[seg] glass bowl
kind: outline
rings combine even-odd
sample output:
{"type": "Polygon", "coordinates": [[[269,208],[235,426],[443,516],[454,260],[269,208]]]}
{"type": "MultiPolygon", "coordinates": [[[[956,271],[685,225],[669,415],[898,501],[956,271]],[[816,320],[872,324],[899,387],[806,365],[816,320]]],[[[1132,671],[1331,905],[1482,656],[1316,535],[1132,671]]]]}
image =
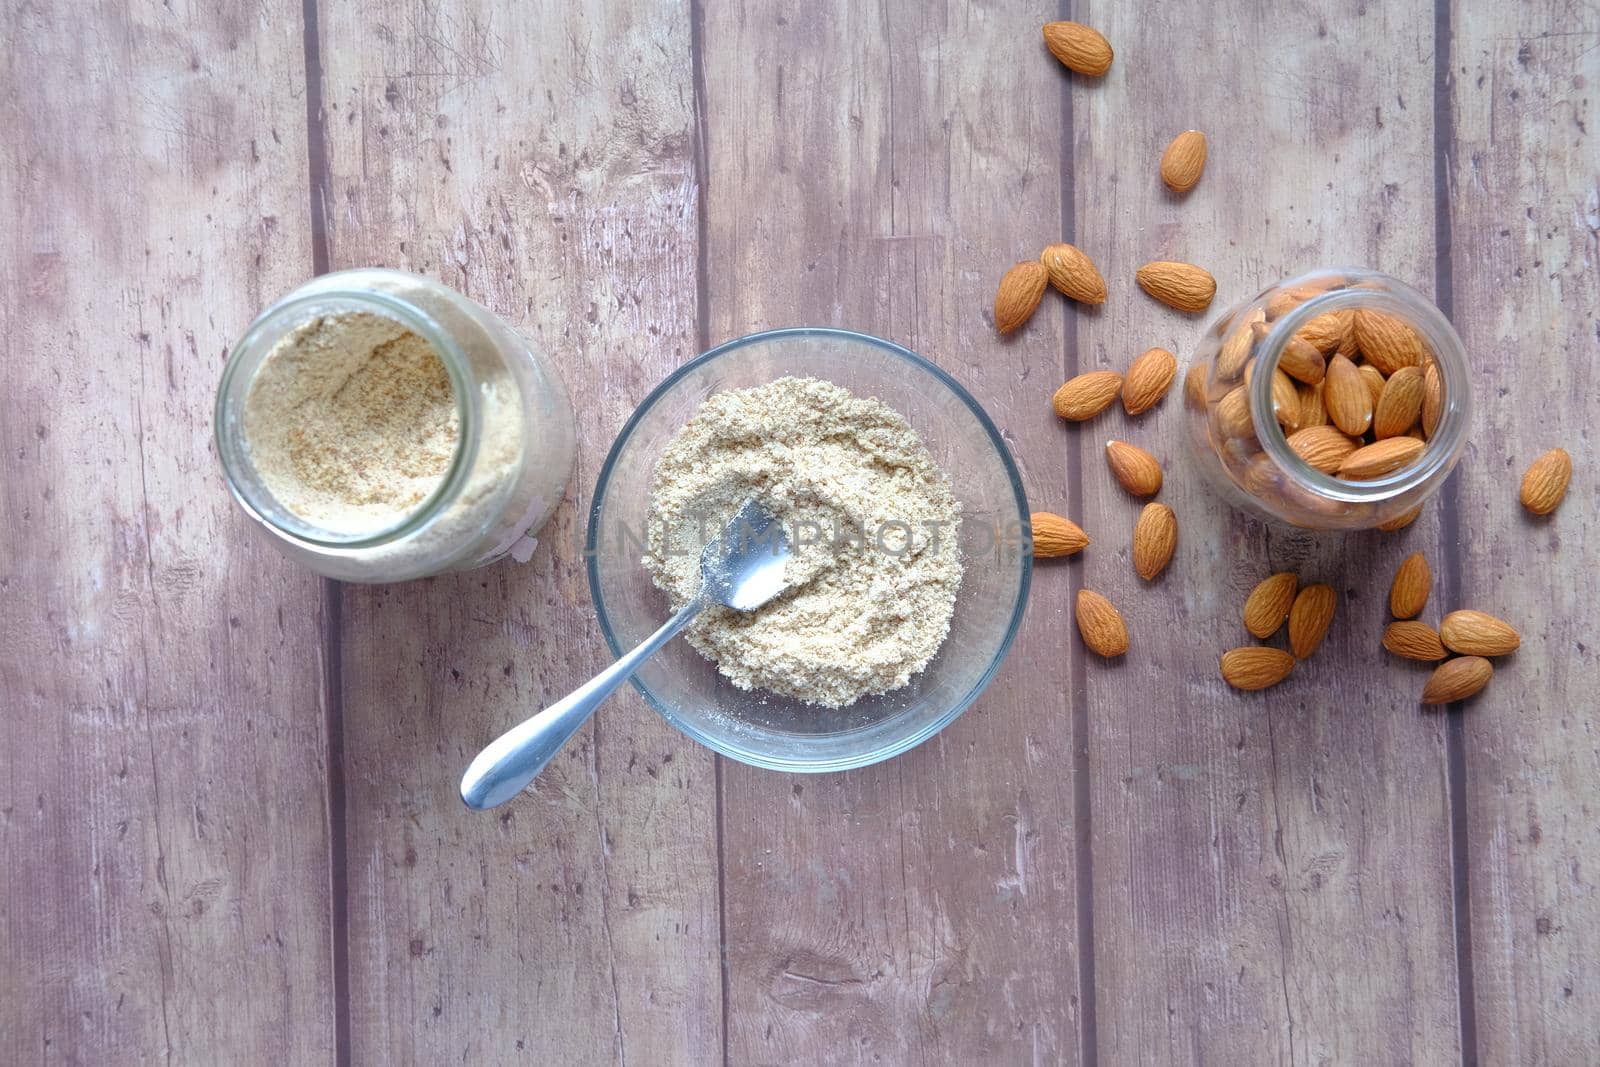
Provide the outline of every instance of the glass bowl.
{"type": "Polygon", "coordinates": [[[963,387],[931,363],[893,343],[839,329],[805,328],[770,331],[727,342],[678,369],[648,396],[624,426],[600,472],[591,509],[586,550],[590,586],[602,633],[614,655],[632,648],[669,618],[668,602],[641,565],[654,468],[668,440],[712,393],[755,386],[786,376],[812,377],[837,383],[860,397],[875,397],[904,416],[948,475],[964,511],[959,537],[965,568],[947,639],[925,669],[899,690],[859,700],[843,709],[827,709],[760,691],[741,691],[684,640],[673,641],[642,667],[632,680],[650,704],[676,728],[717,752],[750,765],[794,772],[827,772],[865,766],[904,752],[934,735],[971,705],[992,679],[1011,644],[1024,611],[1032,571],[1028,506],[1016,466],[993,423],[963,387]]]}

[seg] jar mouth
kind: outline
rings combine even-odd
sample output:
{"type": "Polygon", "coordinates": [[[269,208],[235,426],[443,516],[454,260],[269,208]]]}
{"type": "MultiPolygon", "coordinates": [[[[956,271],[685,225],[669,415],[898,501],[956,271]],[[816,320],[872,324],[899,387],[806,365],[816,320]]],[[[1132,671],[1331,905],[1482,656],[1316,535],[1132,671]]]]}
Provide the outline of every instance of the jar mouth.
{"type": "MultiPolygon", "coordinates": [[[[1376,289],[1350,288],[1328,291],[1312,296],[1272,323],[1259,351],[1247,396],[1257,438],[1272,461],[1303,488],[1320,496],[1342,502],[1372,504],[1399,497],[1435,478],[1450,465],[1465,436],[1470,413],[1465,363],[1460,356],[1461,343],[1449,321],[1426,297],[1395,279],[1384,277],[1384,284],[1402,295],[1376,289]],[[1404,468],[1372,480],[1346,481],[1312,467],[1292,449],[1273,411],[1272,378],[1287,342],[1310,320],[1326,313],[1356,308],[1374,308],[1398,316],[1419,332],[1429,348],[1441,378],[1444,403],[1440,418],[1420,457],[1404,468]]],[[[1295,279],[1283,284],[1293,286],[1302,279],[1295,279]]]]}
{"type": "Polygon", "coordinates": [[[447,508],[461,494],[475,461],[478,447],[479,403],[470,386],[465,353],[437,319],[414,303],[374,290],[333,289],[281,301],[258,315],[234,347],[224,367],[214,410],[214,438],[229,492],[246,512],[289,540],[327,550],[361,550],[392,543],[410,536],[447,508]],[[318,315],[354,310],[379,315],[413,331],[430,345],[444,366],[452,391],[459,429],[447,470],[426,497],[386,525],[348,533],[331,530],[302,518],[280,503],[258,474],[249,453],[244,423],[244,407],[257,373],[279,338],[318,315]]]}

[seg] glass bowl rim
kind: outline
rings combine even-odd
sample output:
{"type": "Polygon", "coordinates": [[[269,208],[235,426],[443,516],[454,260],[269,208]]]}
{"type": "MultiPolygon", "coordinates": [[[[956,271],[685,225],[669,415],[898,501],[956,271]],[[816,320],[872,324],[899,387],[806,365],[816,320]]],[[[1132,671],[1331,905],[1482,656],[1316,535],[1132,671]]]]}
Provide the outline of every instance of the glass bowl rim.
{"type": "MultiPolygon", "coordinates": [[[[628,650],[621,645],[605,609],[598,572],[599,522],[615,464],[643,418],[676,384],[697,369],[744,347],[786,338],[833,339],[875,347],[933,377],[972,412],[998,456],[1008,479],[1023,529],[1027,531],[1030,511],[1018,468],[995,424],[975,398],[947,372],[901,345],[868,334],[831,327],[791,327],[756,332],[724,342],[678,367],[659,383],[634,410],[617,435],[598,474],[589,512],[584,551],[591,598],[603,638],[614,657],[628,650]]],[[[907,736],[861,753],[825,759],[776,756],[711,736],[678,716],[635,675],[630,681],[652,709],[677,730],[715,752],[745,764],[766,769],[802,773],[829,773],[872,765],[913,749],[942,730],[968,709],[989,686],[1007,656],[1025,614],[1031,583],[1032,555],[1026,540],[1019,554],[1020,580],[1007,629],[988,666],[968,691],[941,714],[907,736]]]]}

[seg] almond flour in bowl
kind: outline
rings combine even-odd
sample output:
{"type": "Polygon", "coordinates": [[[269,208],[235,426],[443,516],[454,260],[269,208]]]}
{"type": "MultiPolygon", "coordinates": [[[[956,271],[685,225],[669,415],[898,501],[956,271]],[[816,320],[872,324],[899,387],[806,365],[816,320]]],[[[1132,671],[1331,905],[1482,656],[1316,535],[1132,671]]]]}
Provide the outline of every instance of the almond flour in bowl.
{"type": "Polygon", "coordinates": [[[699,589],[699,550],[747,498],[755,497],[785,526],[795,551],[784,574],[791,588],[774,602],[751,614],[713,606],[687,632],[688,641],[740,690],[764,690],[827,708],[843,708],[864,697],[900,689],[926,667],[947,637],[963,571],[956,533],[962,513],[950,482],[904,417],[877,400],[858,398],[839,385],[810,378],[784,377],[765,385],[712,395],[669,441],[655,469],[644,566],[677,610],[699,589]]]}

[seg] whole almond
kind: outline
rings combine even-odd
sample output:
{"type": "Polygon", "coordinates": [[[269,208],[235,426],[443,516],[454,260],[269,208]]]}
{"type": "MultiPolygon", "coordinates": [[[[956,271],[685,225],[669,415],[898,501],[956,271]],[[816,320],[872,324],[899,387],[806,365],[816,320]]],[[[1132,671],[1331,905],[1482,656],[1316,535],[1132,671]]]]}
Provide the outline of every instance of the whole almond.
{"type": "Polygon", "coordinates": [[[1365,362],[1356,367],[1367,387],[1374,410],[1386,385],[1386,377],[1375,367],[1365,362]]]}
{"type": "Polygon", "coordinates": [[[1298,388],[1301,404],[1301,413],[1300,424],[1302,428],[1329,425],[1329,419],[1324,402],[1323,387],[1320,383],[1316,385],[1303,385],[1298,388]]]}
{"type": "Polygon", "coordinates": [[[1344,460],[1357,449],[1356,442],[1334,426],[1323,425],[1302,428],[1289,436],[1287,442],[1292,450],[1308,465],[1325,474],[1336,474],[1344,460]]]}
{"type": "Polygon", "coordinates": [[[1352,437],[1361,437],[1370,426],[1372,414],[1371,394],[1366,383],[1354,364],[1345,356],[1335,355],[1328,363],[1323,386],[1323,399],[1330,421],[1341,430],[1352,437]]]}
{"type": "Polygon", "coordinates": [[[1322,313],[1311,319],[1297,331],[1296,336],[1301,338],[1326,355],[1340,349],[1349,339],[1352,314],[1349,310],[1322,313]]]}
{"type": "Polygon", "coordinates": [[[1493,656],[1509,654],[1520,646],[1520,638],[1516,630],[1501,619],[1477,610],[1458,610],[1445,615],[1440,624],[1441,639],[1447,648],[1464,655],[1493,656]]]}
{"type": "Polygon", "coordinates": [[[1436,429],[1443,410],[1443,396],[1441,375],[1436,364],[1430,360],[1424,372],[1424,395],[1421,416],[1421,425],[1425,437],[1431,438],[1436,429]]]}
{"type": "Polygon", "coordinates": [[[1389,520],[1379,524],[1376,528],[1381,531],[1388,532],[1394,532],[1405,528],[1412,524],[1420,514],[1423,504],[1418,504],[1389,520]]]}
{"type": "Polygon", "coordinates": [[[1269,299],[1265,307],[1268,317],[1274,319],[1282,317],[1301,303],[1342,283],[1341,279],[1327,279],[1279,289],[1269,299]]]}
{"type": "Polygon", "coordinates": [[[1135,524],[1132,543],[1132,558],[1137,573],[1145,580],[1152,580],[1168,565],[1175,551],[1178,529],[1174,513],[1170,507],[1159,503],[1150,503],[1145,506],[1135,524]]]}
{"type": "Polygon", "coordinates": [[[1326,362],[1322,353],[1314,346],[1296,334],[1287,341],[1279,357],[1278,368],[1290,377],[1307,384],[1315,385],[1323,380],[1326,369],[1326,362]]]}
{"type": "Polygon", "coordinates": [[[1127,492],[1137,497],[1153,496],[1160,490],[1163,480],[1163,474],[1160,464],[1152,454],[1144,449],[1123,441],[1111,440],[1106,444],[1106,458],[1112,473],[1127,492]]]}
{"type": "Polygon", "coordinates": [[[1194,361],[1185,376],[1185,396],[1188,407],[1196,411],[1204,411],[1207,401],[1206,390],[1207,368],[1204,362],[1194,361]]]}
{"type": "Polygon", "coordinates": [[[1325,637],[1334,615],[1337,595],[1330,585],[1319,583],[1301,589],[1292,605],[1288,621],[1288,638],[1295,657],[1304,660],[1314,653],[1325,637]]]}
{"type": "Polygon", "coordinates": [[[1103,75],[1112,65],[1114,53],[1105,37],[1090,27],[1072,21],[1056,21],[1043,25],[1043,37],[1050,52],[1063,64],[1077,73],[1095,77],[1103,75]]]}
{"type": "Polygon", "coordinates": [[[1357,449],[1343,460],[1338,472],[1339,477],[1346,480],[1359,481],[1375,479],[1406,466],[1415,460],[1425,450],[1426,442],[1407,436],[1382,439],[1357,449]]]}
{"type": "Polygon", "coordinates": [[[1188,130],[1177,135],[1169,144],[1162,155],[1160,163],[1160,174],[1163,182],[1175,192],[1183,193],[1191,189],[1201,177],[1207,157],[1207,141],[1204,134],[1197,130],[1188,130]]]}
{"type": "Polygon", "coordinates": [[[1249,595],[1243,609],[1243,619],[1246,629],[1254,636],[1260,639],[1268,638],[1279,629],[1288,616],[1295,598],[1297,583],[1296,576],[1291,572],[1279,572],[1259,582],[1249,595]]]}
{"type": "Polygon", "coordinates": [[[1493,666],[1488,660],[1477,656],[1464,656],[1447,661],[1436,668],[1426,683],[1421,699],[1422,704],[1431,705],[1449,704],[1464,700],[1480,692],[1493,677],[1493,666]]]}
{"type": "Polygon", "coordinates": [[[1294,433],[1299,427],[1300,413],[1299,395],[1291,379],[1280,370],[1274,370],[1271,387],[1271,391],[1274,415],[1286,434],[1294,433]]]}
{"type": "Polygon", "coordinates": [[[1231,330],[1219,348],[1215,370],[1218,378],[1225,381],[1234,381],[1244,371],[1252,356],[1257,338],[1255,327],[1264,324],[1265,314],[1261,309],[1257,309],[1235,323],[1230,323],[1231,330]]]}
{"type": "Polygon", "coordinates": [[[1075,618],[1081,636],[1088,649],[1103,657],[1112,658],[1124,654],[1129,648],[1129,636],[1123,617],[1106,597],[1087,589],[1081,589],[1076,596],[1075,618]]]}
{"type": "Polygon", "coordinates": [[[1267,646],[1244,646],[1222,653],[1220,664],[1221,675],[1229,685],[1239,690],[1252,691],[1264,689],[1283,681],[1292,671],[1295,665],[1295,658],[1285,651],[1267,646]]]}
{"type": "Polygon", "coordinates": [[[1227,393],[1216,403],[1215,414],[1219,433],[1226,438],[1246,438],[1254,435],[1254,426],[1249,404],[1247,387],[1240,385],[1227,393]]]}
{"type": "Polygon", "coordinates": [[[1423,554],[1416,552],[1406,558],[1399,567],[1392,582],[1389,599],[1390,612],[1396,619],[1409,619],[1419,615],[1425,606],[1431,589],[1431,570],[1423,554]]]}
{"type": "Polygon", "coordinates": [[[1058,515],[1045,512],[1034,512],[1031,517],[1031,524],[1034,558],[1054,558],[1072,555],[1080,551],[1090,543],[1090,539],[1078,525],[1058,515]]]}
{"type": "Polygon", "coordinates": [[[1084,421],[1097,415],[1115,401],[1123,383],[1122,375],[1116,371],[1103,370],[1088,372],[1076,376],[1062,385],[1053,396],[1052,403],[1055,413],[1062,418],[1074,421],[1084,421]]]}
{"type": "Polygon", "coordinates": [[[1538,457],[1528,468],[1521,482],[1520,499],[1524,508],[1534,515],[1546,515],[1553,511],[1562,501],[1567,491],[1572,472],[1572,461],[1570,456],[1563,448],[1554,448],[1538,457]]]}
{"type": "Polygon", "coordinates": [[[1204,311],[1210,304],[1215,294],[1216,284],[1211,274],[1198,266],[1180,262],[1158,261],[1145,264],[1136,273],[1136,281],[1149,295],[1175,309],[1190,312],[1204,311]]]}
{"type": "Polygon", "coordinates": [[[1369,308],[1360,308],[1355,311],[1352,326],[1354,340],[1362,355],[1381,372],[1387,376],[1404,367],[1420,366],[1424,361],[1426,349],[1420,337],[1407,323],[1389,313],[1369,308]]]}
{"type": "Polygon", "coordinates": [[[1139,415],[1153,407],[1165,395],[1176,375],[1177,361],[1173,353],[1162,348],[1149,348],[1131,363],[1127,372],[1122,392],[1122,400],[1126,413],[1132,416],[1139,415]]]}
{"type": "Polygon", "coordinates": [[[994,323],[1001,334],[1009,334],[1025,324],[1038,307],[1048,281],[1045,267],[1038,262],[1026,261],[1015,264],[1002,278],[994,302],[994,323]]]}
{"type": "Polygon", "coordinates": [[[1107,293],[1102,275],[1089,257],[1073,245],[1065,243],[1048,245],[1041,253],[1040,261],[1046,271],[1050,284],[1066,296],[1082,303],[1096,305],[1103,303],[1107,293]]]}
{"type": "Polygon", "coordinates": [[[1376,404],[1373,419],[1373,430],[1377,438],[1397,436],[1411,429],[1420,416],[1425,392],[1423,371],[1416,367],[1401,367],[1389,377],[1376,404]]]}
{"type": "Polygon", "coordinates": [[[1435,628],[1415,620],[1398,620],[1390,623],[1385,630],[1382,639],[1383,647],[1392,653],[1408,659],[1424,662],[1434,662],[1445,658],[1447,653],[1435,628]]]}

